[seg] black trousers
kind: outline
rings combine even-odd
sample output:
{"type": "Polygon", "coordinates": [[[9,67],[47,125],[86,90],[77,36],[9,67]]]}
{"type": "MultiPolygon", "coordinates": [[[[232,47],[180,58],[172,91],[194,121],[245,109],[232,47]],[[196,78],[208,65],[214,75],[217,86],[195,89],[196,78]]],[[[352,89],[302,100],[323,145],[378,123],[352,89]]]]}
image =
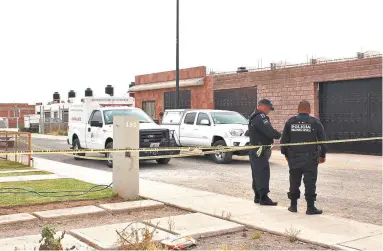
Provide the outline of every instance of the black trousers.
{"type": "Polygon", "coordinates": [[[261,196],[267,195],[270,191],[269,192],[270,170],[269,161],[267,155],[265,157],[264,155],[259,157],[256,156],[256,151],[250,151],[249,157],[250,157],[251,168],[252,172],[252,187],[254,191],[256,199],[257,198],[261,196]]]}
{"type": "Polygon", "coordinates": [[[316,199],[316,184],[318,172],[318,157],[316,153],[301,153],[294,156],[288,157],[290,180],[290,188],[288,194],[288,198],[292,200],[296,200],[300,198],[300,189],[302,178],[303,176],[303,181],[305,188],[305,198],[308,203],[313,203],[316,199]]]}

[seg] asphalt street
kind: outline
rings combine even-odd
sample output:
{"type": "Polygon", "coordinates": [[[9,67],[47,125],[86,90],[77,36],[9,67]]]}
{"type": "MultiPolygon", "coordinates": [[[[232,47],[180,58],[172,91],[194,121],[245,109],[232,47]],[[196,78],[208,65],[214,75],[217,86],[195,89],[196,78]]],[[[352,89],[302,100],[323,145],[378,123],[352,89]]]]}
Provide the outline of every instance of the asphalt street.
{"type": "MultiPolygon", "coordinates": [[[[382,225],[382,166],[344,165],[328,165],[320,165],[317,187],[318,198],[317,205],[327,214],[348,218],[363,222],[382,225]]],[[[207,157],[190,157],[181,159],[174,159],[167,165],[159,165],[154,161],[140,162],[140,176],[145,179],[179,185],[249,199],[253,199],[253,193],[251,187],[251,172],[249,162],[245,160],[236,160],[228,165],[217,165],[207,157]]],[[[286,162],[280,159],[274,160],[272,157],[271,168],[271,190],[270,197],[281,205],[286,207],[290,204],[286,194],[288,190],[288,168],[286,162]]],[[[72,156],[64,155],[39,155],[39,157],[57,161],[112,172],[103,161],[95,160],[74,160],[72,156]]],[[[33,139],[32,143],[45,148],[54,149],[70,149],[65,141],[46,139],[33,139]]],[[[302,198],[299,202],[301,211],[305,210],[305,202],[302,198]]],[[[303,199],[304,189],[302,184],[301,190],[303,199]]]]}

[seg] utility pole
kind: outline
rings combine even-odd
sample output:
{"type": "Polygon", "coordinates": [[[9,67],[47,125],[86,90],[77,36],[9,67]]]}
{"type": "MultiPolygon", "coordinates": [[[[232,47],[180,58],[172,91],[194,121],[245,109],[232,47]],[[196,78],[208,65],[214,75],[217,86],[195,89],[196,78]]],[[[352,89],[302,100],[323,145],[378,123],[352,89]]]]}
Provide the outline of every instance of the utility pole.
{"type": "Polygon", "coordinates": [[[176,108],[179,109],[180,107],[180,99],[179,80],[179,0],[175,0],[177,1],[176,8],[176,108]]]}

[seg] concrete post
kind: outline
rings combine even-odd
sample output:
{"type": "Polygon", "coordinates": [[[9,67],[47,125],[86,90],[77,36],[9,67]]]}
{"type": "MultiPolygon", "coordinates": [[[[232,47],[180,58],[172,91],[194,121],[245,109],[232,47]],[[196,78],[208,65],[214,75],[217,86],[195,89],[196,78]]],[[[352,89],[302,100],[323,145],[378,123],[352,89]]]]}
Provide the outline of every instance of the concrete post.
{"type": "MultiPolygon", "coordinates": [[[[113,191],[126,200],[133,200],[138,198],[139,194],[139,152],[118,152],[112,153],[113,163],[113,191]]],[[[126,148],[139,148],[139,121],[137,117],[123,116],[113,116],[113,148],[117,149],[126,148]]]]}
{"type": "Polygon", "coordinates": [[[45,127],[44,129],[45,117],[44,108],[42,104],[40,107],[40,124],[39,126],[40,134],[45,134],[45,127]]]}

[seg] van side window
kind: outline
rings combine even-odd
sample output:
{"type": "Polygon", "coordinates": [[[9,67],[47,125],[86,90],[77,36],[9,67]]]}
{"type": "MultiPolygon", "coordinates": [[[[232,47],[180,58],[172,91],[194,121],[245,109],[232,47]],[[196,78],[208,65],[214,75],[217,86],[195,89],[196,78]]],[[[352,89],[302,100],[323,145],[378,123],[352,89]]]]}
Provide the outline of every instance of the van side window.
{"type": "Polygon", "coordinates": [[[184,121],[184,124],[193,125],[195,120],[196,114],[196,112],[193,112],[186,114],[184,121]]]}
{"type": "Polygon", "coordinates": [[[95,111],[92,116],[91,121],[96,121],[100,123],[102,123],[102,120],[101,111],[95,111]]]}
{"type": "Polygon", "coordinates": [[[205,113],[199,113],[197,120],[197,125],[201,125],[201,121],[203,120],[207,120],[209,121],[209,125],[210,125],[210,121],[209,116],[205,113]]]}

